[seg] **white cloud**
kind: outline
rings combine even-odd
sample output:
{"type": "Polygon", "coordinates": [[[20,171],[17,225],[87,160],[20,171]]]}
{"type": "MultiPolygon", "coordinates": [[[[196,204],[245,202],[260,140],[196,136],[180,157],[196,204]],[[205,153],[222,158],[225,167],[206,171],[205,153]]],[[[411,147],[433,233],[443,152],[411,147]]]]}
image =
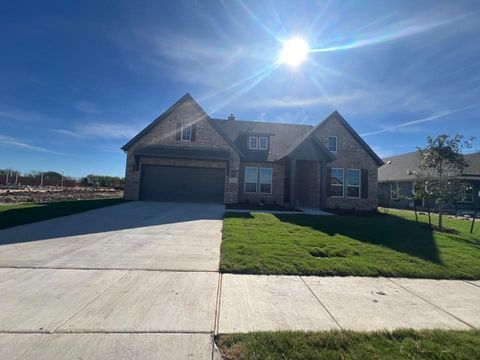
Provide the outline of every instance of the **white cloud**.
{"type": "Polygon", "coordinates": [[[42,147],[36,146],[31,144],[26,140],[24,140],[8,136],[2,135],[0,133],[0,146],[8,147],[12,148],[16,148],[35,151],[54,154],[61,155],[70,155],[65,153],[55,151],[42,147]]]}
{"type": "Polygon", "coordinates": [[[441,111],[426,117],[418,119],[405,122],[395,125],[386,127],[380,130],[369,132],[361,134],[362,137],[370,136],[375,135],[391,132],[402,131],[403,128],[412,126],[413,125],[421,124],[427,122],[431,122],[448,116],[469,108],[465,108],[441,111]]]}
{"type": "Polygon", "coordinates": [[[386,148],[378,146],[372,145],[371,147],[374,152],[381,158],[384,158],[392,156],[396,154],[397,153],[390,148],[386,148]]]}
{"type": "Polygon", "coordinates": [[[77,100],[73,105],[76,109],[84,113],[89,114],[96,114],[100,112],[96,104],[91,102],[82,100],[77,100]]]}
{"type": "Polygon", "coordinates": [[[139,128],[130,126],[129,125],[95,122],[85,124],[78,124],[69,129],[51,129],[58,133],[81,139],[129,139],[135,136],[139,132],[139,128]]]}
{"type": "Polygon", "coordinates": [[[278,98],[256,99],[245,104],[246,107],[255,108],[302,108],[316,106],[320,105],[336,107],[358,100],[363,96],[359,90],[348,94],[332,95],[328,95],[310,98],[292,98],[288,97],[278,98]]]}
{"type": "Polygon", "coordinates": [[[393,24],[390,29],[383,29],[382,33],[372,34],[371,36],[352,41],[345,44],[312,49],[310,52],[330,52],[342,50],[346,50],[383,43],[392,41],[420,34],[434,29],[443,26],[465,19],[467,15],[463,14],[452,18],[452,16],[443,18],[428,20],[430,19],[420,18],[398,22],[393,24]]]}
{"type": "Polygon", "coordinates": [[[20,121],[25,122],[38,122],[52,120],[57,120],[50,117],[46,115],[36,112],[32,111],[28,111],[20,109],[0,109],[0,118],[20,121]]]}

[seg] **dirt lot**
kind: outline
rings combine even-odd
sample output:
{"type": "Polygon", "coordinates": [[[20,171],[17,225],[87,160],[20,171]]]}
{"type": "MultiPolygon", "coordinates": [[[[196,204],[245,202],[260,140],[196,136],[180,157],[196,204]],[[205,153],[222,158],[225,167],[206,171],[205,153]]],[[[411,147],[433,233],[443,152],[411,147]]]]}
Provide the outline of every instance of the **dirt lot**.
{"type": "Polygon", "coordinates": [[[83,188],[79,187],[62,189],[54,187],[40,189],[38,188],[14,189],[0,189],[0,204],[24,203],[35,202],[48,202],[61,201],[76,200],[99,199],[123,197],[123,190],[107,189],[83,188]]]}

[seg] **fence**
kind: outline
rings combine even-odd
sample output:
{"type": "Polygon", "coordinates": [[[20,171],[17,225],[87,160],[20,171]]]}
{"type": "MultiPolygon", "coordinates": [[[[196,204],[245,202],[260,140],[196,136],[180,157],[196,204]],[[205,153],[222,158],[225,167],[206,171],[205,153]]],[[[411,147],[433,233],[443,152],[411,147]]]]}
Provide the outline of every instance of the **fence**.
{"type": "Polygon", "coordinates": [[[64,178],[62,183],[62,179],[55,179],[36,177],[32,177],[18,176],[17,177],[15,173],[11,175],[0,175],[0,186],[10,185],[33,186],[53,186],[74,187],[78,185],[78,183],[76,180],[68,178],[64,178]]]}

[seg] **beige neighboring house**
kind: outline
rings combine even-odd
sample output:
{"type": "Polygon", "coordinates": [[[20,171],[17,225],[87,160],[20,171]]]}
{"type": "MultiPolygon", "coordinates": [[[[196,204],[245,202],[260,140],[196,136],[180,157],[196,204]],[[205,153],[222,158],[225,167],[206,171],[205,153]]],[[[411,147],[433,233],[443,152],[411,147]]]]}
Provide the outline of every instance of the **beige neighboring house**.
{"type": "Polygon", "coordinates": [[[125,199],[137,200],[236,203],[261,202],[296,207],[329,208],[371,210],[377,207],[377,187],[378,167],[384,163],[352,128],[338,112],[334,112],[316,126],[238,120],[232,115],[225,119],[212,119],[190,95],[186,94],[125,145],[121,148],[127,153],[125,199]]]}

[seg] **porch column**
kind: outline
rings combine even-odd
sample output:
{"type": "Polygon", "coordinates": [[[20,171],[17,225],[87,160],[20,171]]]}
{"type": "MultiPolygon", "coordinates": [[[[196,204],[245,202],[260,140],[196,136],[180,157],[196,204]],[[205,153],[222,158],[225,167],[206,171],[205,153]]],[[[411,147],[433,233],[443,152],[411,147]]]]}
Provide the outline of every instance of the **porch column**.
{"type": "Polygon", "coordinates": [[[291,158],[290,163],[290,207],[292,207],[292,208],[296,206],[295,202],[295,198],[296,178],[296,160],[291,158]]]}

